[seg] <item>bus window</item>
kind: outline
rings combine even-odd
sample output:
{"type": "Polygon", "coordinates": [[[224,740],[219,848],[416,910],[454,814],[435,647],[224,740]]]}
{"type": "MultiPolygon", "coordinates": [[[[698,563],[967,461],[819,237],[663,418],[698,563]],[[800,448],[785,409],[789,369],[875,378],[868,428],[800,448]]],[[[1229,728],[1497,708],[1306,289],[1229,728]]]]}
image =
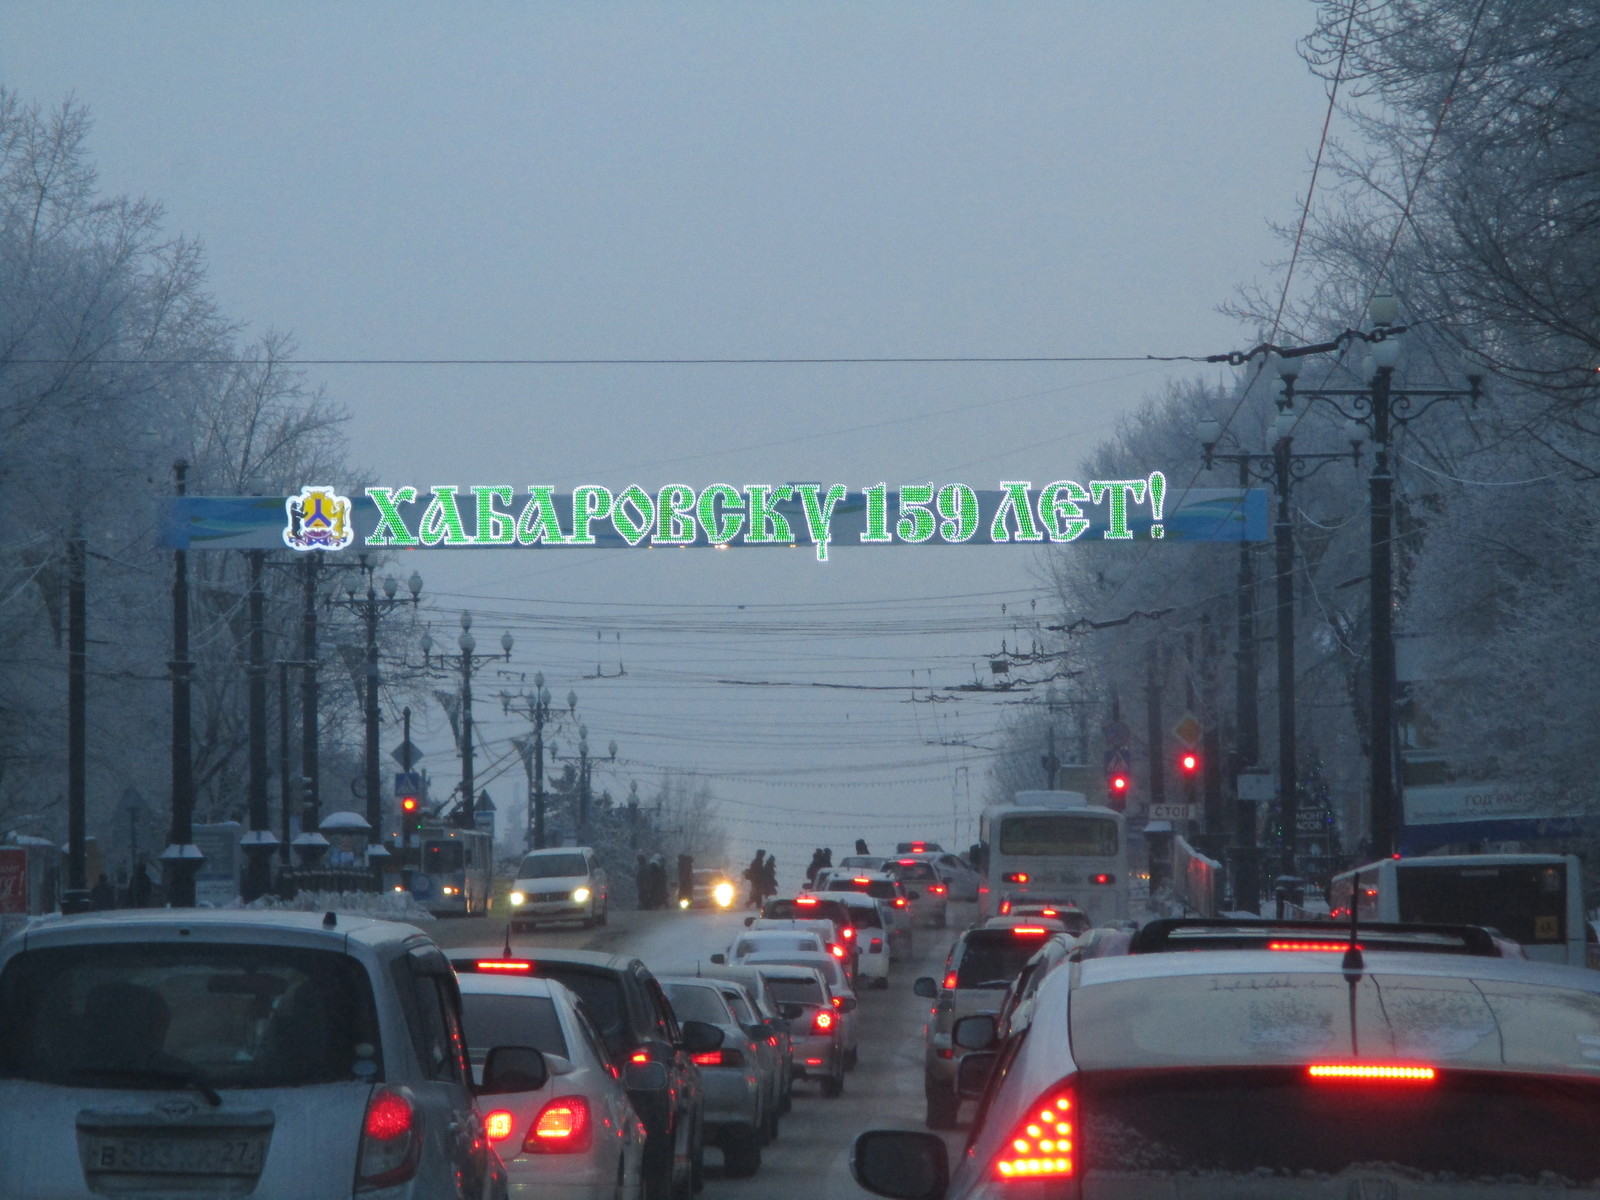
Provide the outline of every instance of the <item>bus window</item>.
{"type": "Polygon", "coordinates": [[[463,869],[465,862],[465,847],[461,842],[452,840],[429,842],[425,843],[422,849],[422,870],[429,874],[442,874],[463,869]]]}
{"type": "Polygon", "coordinates": [[[1523,945],[1559,944],[1566,940],[1566,865],[1558,864],[1505,864],[1402,869],[1396,872],[1400,921],[1451,922],[1484,925],[1523,945]]]}
{"type": "Polygon", "coordinates": [[[1001,820],[997,849],[1001,855],[1028,856],[1102,857],[1116,856],[1119,852],[1117,824],[1113,819],[1077,814],[1051,814],[1011,815],[1001,820]]]}

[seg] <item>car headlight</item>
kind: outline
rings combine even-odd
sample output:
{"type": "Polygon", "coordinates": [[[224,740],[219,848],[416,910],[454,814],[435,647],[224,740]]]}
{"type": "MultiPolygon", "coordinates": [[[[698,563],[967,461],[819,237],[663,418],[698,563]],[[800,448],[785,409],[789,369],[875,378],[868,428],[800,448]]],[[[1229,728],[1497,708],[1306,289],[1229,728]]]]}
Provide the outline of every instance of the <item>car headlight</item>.
{"type": "Polygon", "coordinates": [[[588,887],[580,886],[572,892],[571,897],[574,902],[581,903],[585,902],[591,897],[591,891],[588,887]]]}
{"type": "Polygon", "coordinates": [[[527,898],[524,892],[518,891],[512,891],[509,895],[509,901],[514,906],[519,906],[525,903],[527,898]]]}
{"type": "Polygon", "coordinates": [[[691,903],[689,897],[681,897],[678,901],[678,906],[680,909],[687,910],[690,906],[691,903]]]}
{"type": "Polygon", "coordinates": [[[459,893],[459,889],[452,886],[445,886],[441,888],[442,895],[455,895],[459,893]]]}
{"type": "Polygon", "coordinates": [[[731,883],[724,881],[716,884],[712,890],[712,896],[718,907],[727,908],[733,904],[735,897],[735,889],[731,883]]]}

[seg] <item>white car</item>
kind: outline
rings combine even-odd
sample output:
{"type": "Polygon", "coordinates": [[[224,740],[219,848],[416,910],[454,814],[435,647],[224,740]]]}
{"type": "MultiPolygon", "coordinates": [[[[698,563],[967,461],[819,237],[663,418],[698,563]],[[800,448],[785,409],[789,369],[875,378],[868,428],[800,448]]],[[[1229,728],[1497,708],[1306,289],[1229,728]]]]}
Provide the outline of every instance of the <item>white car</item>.
{"type": "Polygon", "coordinates": [[[510,910],[509,923],[513,930],[530,928],[542,922],[558,920],[577,920],[586,928],[607,923],[609,908],[609,890],[607,874],[592,847],[581,846],[536,850],[526,855],[520,865],[509,896],[510,910]]]}
{"type": "Polygon", "coordinates": [[[714,955],[711,959],[712,963],[742,964],[750,955],[758,953],[817,953],[828,956],[827,943],[822,935],[808,930],[750,930],[736,938],[725,955],[714,955]]]}
{"type": "Polygon", "coordinates": [[[646,1132],[630,1102],[622,1080],[613,1075],[599,1037],[572,992],[558,981],[537,977],[464,973],[459,978],[469,1056],[477,1069],[487,1046],[515,1043],[534,1046],[543,1053],[550,1075],[541,1089],[495,1096],[484,1108],[485,1132],[506,1166],[512,1200],[636,1200],[640,1196],[646,1132]]]}
{"type": "Polygon", "coordinates": [[[850,987],[843,966],[826,952],[802,952],[780,953],[765,952],[747,955],[743,960],[744,965],[762,968],[780,965],[807,967],[814,969],[821,975],[828,988],[838,1024],[838,1040],[843,1052],[843,1065],[845,1070],[853,1069],[857,1063],[858,1053],[855,1012],[858,999],[850,987]]]}
{"type": "Polygon", "coordinates": [[[961,902],[977,902],[980,883],[979,873],[957,855],[942,851],[923,851],[900,856],[928,862],[935,867],[948,889],[947,896],[949,900],[961,902]]]}
{"type": "Polygon", "coordinates": [[[853,920],[854,938],[857,948],[856,972],[858,981],[865,980],[865,986],[886,989],[888,985],[891,959],[888,924],[880,902],[865,894],[852,892],[829,893],[827,899],[838,902],[846,906],[853,920]]]}

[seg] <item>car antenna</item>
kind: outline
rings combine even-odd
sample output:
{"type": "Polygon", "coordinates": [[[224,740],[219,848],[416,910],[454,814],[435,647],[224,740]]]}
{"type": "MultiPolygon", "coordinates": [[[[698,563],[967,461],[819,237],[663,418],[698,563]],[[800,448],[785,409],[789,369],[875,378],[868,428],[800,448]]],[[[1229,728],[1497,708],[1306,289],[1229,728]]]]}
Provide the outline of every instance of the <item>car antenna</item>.
{"type": "Polygon", "coordinates": [[[511,922],[509,918],[507,919],[504,940],[503,958],[508,959],[512,958],[513,952],[511,946],[511,922]]]}
{"type": "Polygon", "coordinates": [[[1352,877],[1352,890],[1350,902],[1350,940],[1342,961],[1342,970],[1348,974],[1352,972],[1358,974],[1364,970],[1364,959],[1359,941],[1359,910],[1358,899],[1360,884],[1359,873],[1352,877]]]}

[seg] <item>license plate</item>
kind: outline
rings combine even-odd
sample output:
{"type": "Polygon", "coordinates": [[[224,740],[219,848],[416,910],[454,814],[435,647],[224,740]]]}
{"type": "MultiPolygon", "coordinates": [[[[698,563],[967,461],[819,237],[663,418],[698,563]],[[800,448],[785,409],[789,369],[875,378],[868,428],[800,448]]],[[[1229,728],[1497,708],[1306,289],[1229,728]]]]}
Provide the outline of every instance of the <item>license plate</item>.
{"type": "Polygon", "coordinates": [[[93,1173],[191,1175],[252,1176],[261,1173],[267,1138],[254,1136],[234,1137],[204,1137],[92,1136],[87,1139],[84,1152],[86,1171],[93,1173]]]}

